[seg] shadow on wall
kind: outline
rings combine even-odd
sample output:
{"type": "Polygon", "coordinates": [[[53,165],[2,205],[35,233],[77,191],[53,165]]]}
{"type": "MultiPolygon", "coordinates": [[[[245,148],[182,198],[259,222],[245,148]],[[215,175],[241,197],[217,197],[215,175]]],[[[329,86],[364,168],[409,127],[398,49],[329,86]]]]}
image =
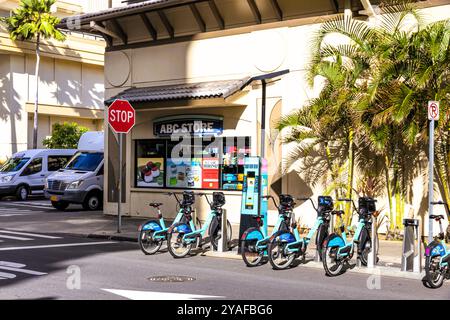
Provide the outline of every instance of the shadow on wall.
{"type": "MultiPolygon", "coordinates": [[[[17,142],[18,144],[16,123],[23,119],[22,118],[22,107],[20,101],[19,96],[17,92],[14,88],[13,84],[10,78],[11,73],[4,74],[3,72],[0,76],[0,118],[7,127],[9,123],[9,128],[11,135],[11,153],[13,154],[18,151],[17,142]]],[[[0,130],[4,130],[2,127],[0,130]]]]}

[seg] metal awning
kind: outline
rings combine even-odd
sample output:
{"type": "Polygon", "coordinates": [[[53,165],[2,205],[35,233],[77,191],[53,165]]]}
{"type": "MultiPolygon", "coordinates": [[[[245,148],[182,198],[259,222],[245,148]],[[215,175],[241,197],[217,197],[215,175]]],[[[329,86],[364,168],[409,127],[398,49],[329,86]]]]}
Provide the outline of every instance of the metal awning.
{"type": "Polygon", "coordinates": [[[135,88],[137,87],[130,88],[121,92],[115,96],[105,101],[105,105],[110,105],[114,100],[118,99],[127,100],[132,103],[157,102],[163,101],[178,100],[210,99],[219,98],[226,99],[244,88],[250,77],[240,79],[204,82],[157,86],[135,88]]]}

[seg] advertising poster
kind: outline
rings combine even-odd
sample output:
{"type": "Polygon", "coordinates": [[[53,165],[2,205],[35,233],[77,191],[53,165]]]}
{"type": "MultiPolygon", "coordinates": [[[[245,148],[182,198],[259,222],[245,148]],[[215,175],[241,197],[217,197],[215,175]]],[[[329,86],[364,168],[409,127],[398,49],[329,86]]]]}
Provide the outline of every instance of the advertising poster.
{"type": "Polygon", "coordinates": [[[202,168],[203,166],[202,175],[202,188],[207,189],[218,189],[219,187],[219,159],[217,158],[203,158],[203,163],[202,168]]]}
{"type": "Polygon", "coordinates": [[[164,158],[138,158],[137,161],[137,187],[163,187],[164,167],[164,158]]]}
{"type": "Polygon", "coordinates": [[[167,187],[186,188],[194,188],[195,186],[196,180],[194,176],[193,169],[193,164],[195,159],[190,160],[182,159],[167,159],[167,164],[166,185],[167,187]]]}

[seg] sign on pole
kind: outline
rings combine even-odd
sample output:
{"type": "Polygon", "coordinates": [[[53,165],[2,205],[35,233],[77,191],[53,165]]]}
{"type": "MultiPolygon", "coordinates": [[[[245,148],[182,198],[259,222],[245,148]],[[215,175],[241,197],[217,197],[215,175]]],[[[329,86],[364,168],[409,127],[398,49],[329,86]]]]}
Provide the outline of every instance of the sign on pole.
{"type": "MultiPolygon", "coordinates": [[[[429,131],[429,192],[429,216],[433,215],[433,206],[432,204],[434,195],[433,190],[434,192],[434,175],[433,177],[434,169],[434,135],[435,121],[439,120],[439,101],[428,101],[428,119],[430,120],[429,131]]],[[[430,244],[433,240],[433,219],[429,219],[429,229],[428,240],[430,244]]]]}
{"type": "Polygon", "coordinates": [[[118,191],[118,209],[117,232],[120,233],[121,231],[121,214],[122,192],[123,168],[123,153],[122,155],[123,134],[127,134],[134,127],[136,115],[135,110],[128,101],[124,100],[116,100],[108,107],[108,122],[112,129],[118,134],[119,138],[119,168],[118,191]]]}
{"type": "Polygon", "coordinates": [[[428,120],[432,120],[436,121],[439,120],[439,102],[437,101],[429,101],[428,104],[428,120]]]}

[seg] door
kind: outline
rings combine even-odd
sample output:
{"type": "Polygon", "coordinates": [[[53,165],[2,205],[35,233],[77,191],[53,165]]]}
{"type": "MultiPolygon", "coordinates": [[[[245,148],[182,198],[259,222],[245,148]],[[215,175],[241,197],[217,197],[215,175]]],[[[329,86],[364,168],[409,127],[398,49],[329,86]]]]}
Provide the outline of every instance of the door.
{"type": "Polygon", "coordinates": [[[22,181],[30,186],[31,191],[42,190],[44,187],[44,180],[46,176],[43,169],[43,158],[39,157],[32,160],[24,170],[21,175],[22,181]]]}

